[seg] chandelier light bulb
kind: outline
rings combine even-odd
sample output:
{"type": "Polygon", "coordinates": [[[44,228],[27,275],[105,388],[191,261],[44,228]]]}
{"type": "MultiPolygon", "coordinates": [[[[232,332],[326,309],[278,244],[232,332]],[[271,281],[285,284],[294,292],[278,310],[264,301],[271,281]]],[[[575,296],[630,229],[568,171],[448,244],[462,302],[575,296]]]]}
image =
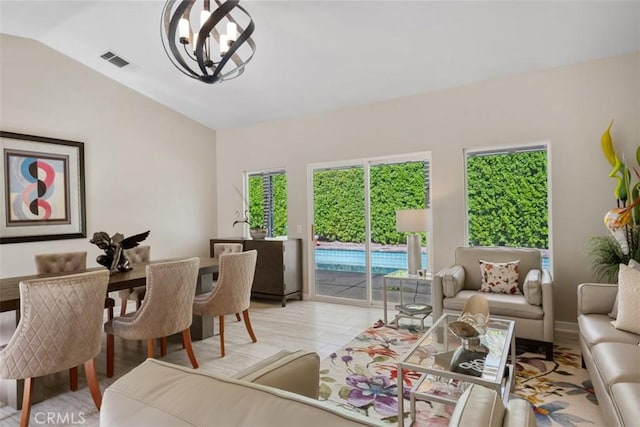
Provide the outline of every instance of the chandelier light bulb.
{"type": "Polygon", "coordinates": [[[227,23],[227,37],[229,42],[235,42],[236,39],[237,41],[237,27],[236,23],[232,22],[228,22],[230,23],[227,23]]]}
{"type": "Polygon", "coordinates": [[[190,35],[189,32],[190,27],[189,22],[186,18],[181,18],[179,22],[179,31],[180,43],[185,44],[189,44],[190,35]]]}
{"type": "Polygon", "coordinates": [[[228,39],[227,35],[221,34],[220,37],[220,55],[223,56],[228,52],[228,48],[229,48],[228,44],[228,39]]]}

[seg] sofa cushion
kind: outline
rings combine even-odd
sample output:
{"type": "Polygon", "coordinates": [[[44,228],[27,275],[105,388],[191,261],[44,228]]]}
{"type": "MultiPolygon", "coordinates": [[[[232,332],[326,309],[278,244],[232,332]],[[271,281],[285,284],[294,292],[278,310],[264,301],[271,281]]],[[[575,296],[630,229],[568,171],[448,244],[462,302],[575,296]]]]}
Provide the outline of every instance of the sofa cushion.
{"type": "Polygon", "coordinates": [[[592,352],[594,363],[605,385],[609,390],[612,384],[623,382],[633,382],[640,383],[640,347],[634,344],[616,343],[606,342],[597,344],[592,347],[592,352]]]}
{"type": "Polygon", "coordinates": [[[481,274],[481,284],[480,291],[484,292],[506,294],[520,294],[521,292],[518,287],[519,269],[519,260],[515,260],[507,262],[493,262],[482,260],[478,260],[481,274]]]}
{"type": "Polygon", "coordinates": [[[617,329],[640,334],[640,271],[630,267],[624,264],[620,264],[619,274],[618,299],[618,311],[614,325],[617,329]]]}
{"type": "MultiPolygon", "coordinates": [[[[609,313],[609,317],[616,319],[618,314],[618,301],[619,297],[616,293],[616,298],[611,312],[609,313]]],[[[628,264],[628,266],[636,270],[640,271],[640,263],[633,259],[631,259],[628,264]]]]}
{"type": "Polygon", "coordinates": [[[449,426],[463,427],[467,426],[472,427],[481,426],[502,427],[505,409],[499,396],[495,391],[473,383],[463,394],[458,401],[450,420],[449,426]]]}
{"type": "Polygon", "coordinates": [[[585,342],[590,348],[599,343],[608,342],[615,342],[631,344],[638,344],[640,338],[638,335],[616,329],[611,324],[610,318],[604,314],[591,314],[587,315],[582,315],[578,316],[578,321],[580,333],[585,342]]]}
{"type": "MultiPolygon", "coordinates": [[[[538,319],[543,319],[544,313],[541,306],[533,305],[529,304],[523,295],[493,294],[495,293],[482,293],[486,298],[489,305],[490,316],[502,316],[519,318],[538,319]]],[[[462,310],[467,299],[474,295],[478,295],[478,291],[461,290],[454,298],[443,298],[443,307],[448,310],[458,311],[462,310]]]]}
{"type": "Polygon", "coordinates": [[[611,385],[611,391],[612,399],[616,407],[618,413],[623,422],[623,425],[629,426],[636,425],[640,419],[640,383],[631,383],[624,382],[611,385]]]}
{"type": "Polygon", "coordinates": [[[233,376],[233,378],[276,388],[312,398],[317,400],[319,393],[319,378],[320,360],[318,354],[314,352],[299,350],[294,353],[284,350],[233,376]]]}
{"type": "Polygon", "coordinates": [[[152,359],[147,360],[119,379],[106,389],[100,413],[100,427],[157,426],[251,426],[280,427],[286,425],[324,426],[336,426],[377,425],[365,417],[344,411],[328,404],[291,393],[260,385],[222,377],[152,359]]]}

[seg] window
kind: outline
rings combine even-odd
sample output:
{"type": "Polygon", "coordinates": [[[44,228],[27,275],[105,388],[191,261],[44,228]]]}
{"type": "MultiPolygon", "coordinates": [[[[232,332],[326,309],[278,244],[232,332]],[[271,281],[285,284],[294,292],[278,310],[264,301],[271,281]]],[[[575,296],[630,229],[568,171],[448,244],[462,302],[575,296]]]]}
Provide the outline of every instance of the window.
{"type": "Polygon", "coordinates": [[[287,188],[286,173],[280,169],[279,171],[269,171],[257,173],[249,173],[248,178],[249,206],[249,219],[251,228],[266,228],[268,237],[287,235],[287,188]]]}
{"type": "Polygon", "coordinates": [[[550,247],[549,216],[548,159],[547,144],[498,150],[466,151],[466,189],[467,229],[468,245],[473,246],[510,246],[536,248],[542,250],[544,267],[549,268],[549,251],[550,247]]]}

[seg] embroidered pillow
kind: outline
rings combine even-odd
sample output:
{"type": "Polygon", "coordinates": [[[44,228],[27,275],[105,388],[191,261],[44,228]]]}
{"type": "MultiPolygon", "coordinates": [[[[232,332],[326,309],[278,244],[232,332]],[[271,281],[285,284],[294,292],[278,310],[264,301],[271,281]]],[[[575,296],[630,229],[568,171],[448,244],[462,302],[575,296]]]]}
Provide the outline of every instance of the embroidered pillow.
{"type": "Polygon", "coordinates": [[[619,297],[618,302],[618,313],[617,318],[613,323],[615,328],[637,334],[640,334],[640,312],[637,307],[640,307],[640,271],[623,264],[620,264],[618,280],[619,284],[618,293],[619,297]]]}
{"type": "Polygon", "coordinates": [[[518,284],[519,268],[519,260],[501,263],[479,260],[482,281],[480,291],[484,292],[508,294],[521,294],[518,284]]]}

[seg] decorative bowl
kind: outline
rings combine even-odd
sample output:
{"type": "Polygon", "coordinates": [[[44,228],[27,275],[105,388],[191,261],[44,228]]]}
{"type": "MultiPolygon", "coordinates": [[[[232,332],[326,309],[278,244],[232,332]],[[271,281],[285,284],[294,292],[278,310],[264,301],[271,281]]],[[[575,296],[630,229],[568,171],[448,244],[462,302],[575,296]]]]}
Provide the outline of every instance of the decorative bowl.
{"type": "Polygon", "coordinates": [[[258,240],[263,239],[265,238],[267,234],[267,230],[265,229],[251,229],[250,232],[251,237],[258,240]]]}

